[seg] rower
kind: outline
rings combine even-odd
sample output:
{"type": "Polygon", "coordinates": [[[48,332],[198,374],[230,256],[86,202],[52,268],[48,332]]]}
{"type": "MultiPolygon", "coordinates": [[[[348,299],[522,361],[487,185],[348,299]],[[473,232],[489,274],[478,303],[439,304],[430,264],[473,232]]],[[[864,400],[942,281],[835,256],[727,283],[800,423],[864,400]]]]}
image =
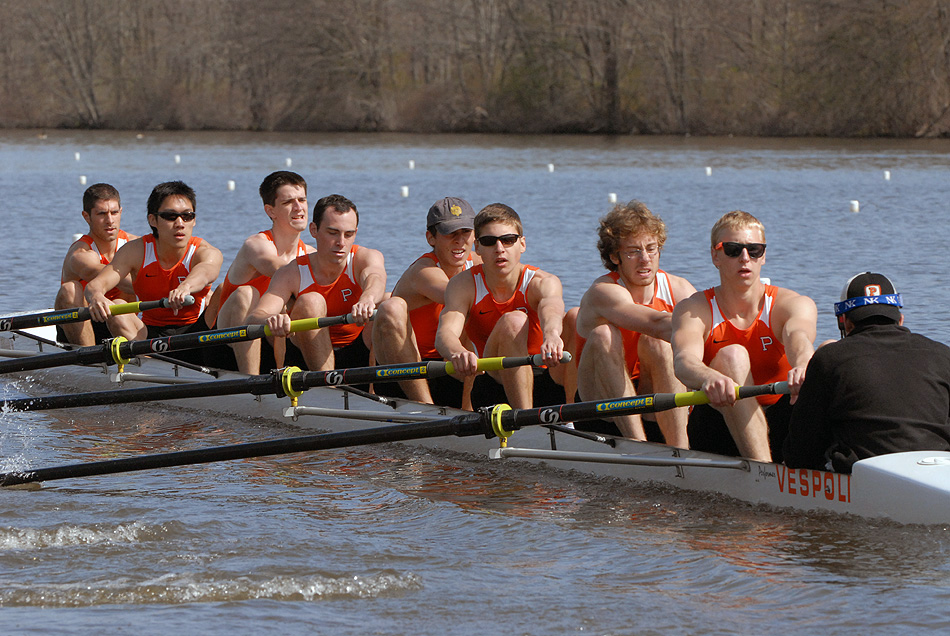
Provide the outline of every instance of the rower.
{"type": "MultiPolygon", "coordinates": [[[[85,294],[93,320],[106,322],[112,335],[135,340],[208,330],[203,313],[212,284],[219,274],[223,259],[220,251],[201,238],[192,236],[196,221],[196,197],[193,189],[180,180],[158,184],[152,191],[147,202],[147,220],[152,230],[151,234],[130,241],[117,251],[112,261],[86,287],[85,294]],[[141,319],[134,314],[111,316],[108,306],[115,303],[106,296],[107,291],[115,287],[125,277],[131,277],[133,289],[138,300],[155,300],[167,297],[170,308],[154,310],[143,314],[141,319]],[[194,296],[194,303],[186,307],[187,296],[194,296]]],[[[174,357],[192,362],[202,362],[201,350],[177,352],[174,357]]]]}
{"type": "Polygon", "coordinates": [[[729,455],[737,455],[761,461],[781,461],[782,444],[787,431],[790,406],[799,392],[816,333],[817,311],[813,300],[790,290],[765,284],[760,277],[766,254],[764,227],[760,221],[747,212],[733,211],[722,216],[712,228],[710,252],[713,264],[719,270],[720,284],[683,300],[674,308],[672,343],[675,375],[686,387],[703,390],[709,397],[710,404],[694,408],[687,421],[690,448],[729,455]],[[789,381],[791,397],[766,396],[751,400],[736,400],[736,386],[762,383],[789,381]]]}
{"type": "MultiPolygon", "coordinates": [[[[82,216],[88,226],[88,232],[73,243],[69,248],[63,262],[60,287],[53,303],[56,310],[86,306],[85,287],[114,257],[117,250],[129,240],[138,238],[120,229],[122,211],[119,192],[111,184],[97,183],[86,189],[83,196],[82,216]]],[[[57,325],[58,338],[78,346],[91,346],[111,336],[105,323],[85,321],[57,325]]],[[[126,277],[116,286],[106,292],[107,299],[124,302],[135,301],[130,278],[126,277]]]]}
{"type": "MultiPolygon", "coordinates": [[[[354,323],[317,330],[296,332],[290,340],[302,354],[302,362],[312,371],[368,366],[371,345],[371,330],[364,328],[373,315],[385,292],[386,274],[382,252],[355,244],[359,215],[355,205],[342,195],[330,195],[320,199],[315,205],[309,229],[316,242],[317,250],[298,257],[278,270],[248,318],[248,323],[266,323],[275,336],[284,337],[290,335],[291,320],[351,314],[354,323]]],[[[294,353],[288,345],[288,359],[294,353]]]]}
{"type": "MultiPolygon", "coordinates": [[[[686,390],[673,373],[673,356],[670,341],[672,334],[672,311],[677,302],[692,295],[697,290],[685,279],[659,270],[660,256],[667,237],[666,225],[640,201],[632,201],[625,205],[618,205],[600,221],[598,247],[602,261],[609,272],[595,280],[582,298],[577,318],[578,350],[578,389],[581,400],[596,401],[655,392],[681,392],[686,390]]],[[[682,448],[687,448],[687,409],[673,409],[655,414],[656,422],[649,421],[650,436],[640,415],[611,418],[616,425],[602,432],[619,433],[633,439],[659,441],[682,448]]],[[[590,422],[576,422],[576,427],[591,431],[595,425],[590,422]]]]}
{"type": "Polygon", "coordinates": [[[846,283],[839,302],[834,305],[843,339],[820,347],[808,364],[807,374],[792,414],[788,436],[784,445],[784,459],[787,466],[850,473],[855,461],[879,455],[907,451],[950,451],[950,347],[903,328],[902,299],[889,279],[881,274],[866,272],[853,277],[846,283]]]}
{"type": "Polygon", "coordinates": [[[540,353],[546,368],[535,377],[530,367],[493,371],[475,378],[472,390],[472,405],[476,407],[507,402],[516,409],[565,403],[564,382],[566,365],[558,366],[566,348],[562,336],[565,312],[560,280],[554,275],[521,263],[521,256],[527,247],[520,216],[509,206],[497,203],[485,207],[474,218],[475,250],[482,263],[452,278],[445,287],[445,306],[440,316],[435,347],[443,357],[452,362],[460,377],[476,375],[478,357],[517,356],[540,353]],[[464,335],[470,339],[476,351],[469,350],[462,341],[464,335]]]}
{"type": "MultiPolygon", "coordinates": [[[[417,258],[398,280],[389,298],[380,304],[373,328],[374,353],[379,364],[409,363],[442,359],[435,347],[435,336],[441,311],[444,305],[445,288],[451,278],[481,262],[481,257],[472,254],[475,211],[466,200],[448,196],[435,202],[428,211],[425,236],[432,250],[417,258]]],[[[398,385],[380,384],[375,387],[377,393],[398,397],[405,396],[415,401],[457,407],[463,406],[463,383],[450,375],[430,379],[401,381],[398,385]]]]}
{"type": "MultiPolygon", "coordinates": [[[[228,269],[224,281],[216,290],[209,308],[209,321],[217,328],[227,328],[247,324],[249,314],[266,291],[272,277],[280,267],[315,250],[300,239],[301,232],[307,229],[309,220],[306,180],[298,174],[288,171],[277,171],[264,178],[259,189],[265,213],[272,221],[271,228],[257,233],[246,239],[228,269]],[[210,318],[215,306],[220,308],[216,310],[216,320],[210,318]]],[[[273,345],[262,346],[262,340],[258,339],[231,344],[237,368],[242,372],[253,375],[260,373],[262,358],[262,349],[266,350],[267,369],[283,366],[285,339],[274,339],[273,345]]]]}

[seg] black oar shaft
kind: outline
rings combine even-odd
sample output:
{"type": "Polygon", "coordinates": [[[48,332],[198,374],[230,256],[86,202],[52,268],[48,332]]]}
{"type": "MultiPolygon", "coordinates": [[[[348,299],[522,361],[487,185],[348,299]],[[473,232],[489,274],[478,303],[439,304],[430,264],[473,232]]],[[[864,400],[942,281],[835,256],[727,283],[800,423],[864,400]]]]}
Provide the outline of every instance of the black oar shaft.
{"type": "Polygon", "coordinates": [[[485,433],[484,417],[480,414],[473,413],[444,420],[394,425],[376,428],[250,443],[118,459],[0,474],[0,486],[10,486],[28,483],[135,471],[268,456],[301,452],[308,452],[355,446],[452,435],[465,436],[485,433]]]}
{"type": "MultiPolygon", "coordinates": [[[[0,318],[0,331],[5,331],[86,321],[91,319],[89,307],[77,307],[71,309],[47,311],[0,318]]],[[[168,307],[167,298],[151,301],[140,301],[136,303],[126,303],[112,306],[122,308],[121,313],[135,312],[168,307]]],[[[190,301],[185,304],[194,304],[194,298],[189,296],[190,301]]]]}
{"type": "Polygon", "coordinates": [[[268,394],[282,395],[278,379],[271,375],[260,375],[244,378],[187,384],[71,394],[40,397],[10,399],[0,403],[4,409],[15,411],[31,411],[143,402],[147,401],[243,394],[259,395],[268,394]]]}

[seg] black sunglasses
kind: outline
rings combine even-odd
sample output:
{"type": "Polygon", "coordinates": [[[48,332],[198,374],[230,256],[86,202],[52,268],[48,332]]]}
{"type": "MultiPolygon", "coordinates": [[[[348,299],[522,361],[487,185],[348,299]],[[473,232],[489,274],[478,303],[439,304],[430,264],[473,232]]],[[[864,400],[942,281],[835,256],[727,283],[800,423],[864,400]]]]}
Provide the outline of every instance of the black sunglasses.
{"type": "Polygon", "coordinates": [[[189,222],[195,220],[196,216],[196,212],[184,212],[162,211],[157,213],[157,216],[166,221],[174,221],[180,218],[185,222],[189,222]]]}
{"type": "Polygon", "coordinates": [[[484,235],[477,238],[478,243],[485,247],[493,247],[499,240],[503,246],[508,247],[512,246],[521,236],[521,235],[513,233],[500,236],[484,235]]]}
{"type": "Polygon", "coordinates": [[[748,252],[749,257],[753,259],[759,258],[764,255],[766,248],[766,243],[749,243],[727,242],[719,242],[714,249],[722,249],[726,257],[735,258],[739,257],[744,249],[748,252]]]}

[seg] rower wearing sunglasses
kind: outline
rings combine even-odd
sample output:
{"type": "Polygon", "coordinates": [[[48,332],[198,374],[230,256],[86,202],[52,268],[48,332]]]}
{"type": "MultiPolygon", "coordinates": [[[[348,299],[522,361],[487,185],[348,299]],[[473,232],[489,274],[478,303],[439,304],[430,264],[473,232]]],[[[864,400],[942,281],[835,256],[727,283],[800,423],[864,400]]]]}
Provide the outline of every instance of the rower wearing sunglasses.
{"type": "Polygon", "coordinates": [[[673,316],[673,336],[674,368],[676,375],[688,388],[701,389],[709,396],[710,404],[694,408],[689,418],[688,432],[690,448],[723,454],[738,455],[762,461],[781,461],[783,441],[787,433],[791,408],[804,378],[816,334],[817,310],[812,300],[793,291],[765,284],[760,277],[766,251],[764,228],[760,221],[748,213],[736,211],[726,214],[717,221],[711,232],[711,256],[721,278],[718,286],[693,295],[676,306],[673,316]],[[791,396],[762,396],[754,400],[736,400],[736,386],[762,383],[789,381],[791,396]]]}
{"type": "Polygon", "coordinates": [[[535,375],[532,368],[527,366],[492,372],[475,378],[471,394],[472,407],[508,402],[514,408],[528,408],[564,402],[565,365],[558,366],[565,348],[561,337],[565,312],[560,280],[554,275],[520,262],[526,247],[522,223],[518,214],[507,205],[496,203],[485,207],[474,217],[475,250],[483,263],[451,278],[445,290],[445,306],[441,314],[436,339],[436,348],[443,357],[452,362],[461,377],[475,376],[478,357],[521,356],[540,353],[547,368],[535,375]],[[463,331],[477,351],[466,348],[462,341],[463,331]]]}
{"type": "MultiPolygon", "coordinates": [[[[221,252],[206,241],[193,235],[196,219],[196,197],[193,189],[181,181],[157,184],[147,200],[147,221],[153,233],[128,242],[116,252],[114,259],[87,285],[85,293],[93,320],[106,321],[112,334],[135,340],[207,330],[203,315],[206,299],[223,263],[221,252]],[[168,298],[170,308],[153,310],[144,314],[142,320],[134,314],[111,316],[108,306],[114,303],[105,296],[124,276],[130,276],[135,294],[139,302],[168,298]],[[194,296],[194,304],[185,306],[187,296],[194,296]]],[[[200,362],[202,355],[199,349],[174,354],[181,359],[200,362]]]]}

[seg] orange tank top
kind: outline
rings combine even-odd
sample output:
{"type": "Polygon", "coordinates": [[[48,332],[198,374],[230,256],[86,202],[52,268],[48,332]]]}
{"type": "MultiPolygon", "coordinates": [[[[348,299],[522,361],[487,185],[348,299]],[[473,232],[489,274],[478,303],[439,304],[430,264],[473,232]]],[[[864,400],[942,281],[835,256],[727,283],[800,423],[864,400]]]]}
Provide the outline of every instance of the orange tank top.
{"type": "MultiPolygon", "coordinates": [[[[714,288],[706,289],[704,293],[710,305],[712,316],[712,328],[705,342],[704,355],[704,363],[708,365],[719,351],[726,346],[732,344],[742,345],[748,351],[751,363],[753,380],[757,384],[762,384],[787,380],[791,367],[786,357],[784,347],[771,329],[770,319],[777,288],[771,285],[766,285],[763,306],[755,322],[747,329],[739,329],[721,315],[716,299],[714,288]]],[[[764,406],[773,404],[780,399],[782,395],[758,396],[759,403],[764,406]]]]}
{"type": "MultiPolygon", "coordinates": [[[[440,360],[441,356],[435,348],[435,337],[438,326],[439,317],[444,305],[440,303],[431,302],[409,311],[409,318],[415,337],[417,346],[422,360],[440,360]]],[[[427,258],[433,261],[437,266],[441,267],[437,257],[432,251],[419,257],[420,259],[427,258]]],[[[474,265],[470,254],[463,269],[468,270],[474,265]]]]}
{"type": "MultiPolygon", "coordinates": [[[[317,284],[310,262],[310,255],[306,254],[296,257],[300,278],[298,297],[305,293],[316,292],[324,296],[326,303],[328,317],[348,314],[361,295],[363,290],[355,280],[353,260],[359,246],[353,245],[348,255],[344,269],[334,281],[327,285],[317,284]]],[[[329,326],[332,345],[336,349],[346,346],[355,340],[362,332],[363,326],[355,324],[329,326]]]]}
{"type": "Polygon", "coordinates": [[[483,356],[486,343],[497,321],[506,313],[513,311],[524,311],[528,316],[529,331],[528,336],[528,354],[539,354],[543,338],[539,319],[535,310],[530,307],[526,299],[526,291],[538,268],[524,264],[515,291],[509,299],[499,302],[492,295],[485,280],[482,265],[476,265],[470,270],[476,286],[475,301],[470,309],[466,325],[466,332],[474,345],[479,356],[483,356]]]}
{"type": "MultiPolygon", "coordinates": [[[[222,284],[222,293],[220,302],[222,306],[230,295],[238,288],[246,285],[254,287],[262,296],[265,293],[270,283],[271,277],[262,274],[244,283],[238,284],[231,283],[227,273],[222,284]]],[[[306,244],[302,240],[298,239],[296,257],[307,254],[306,244]]],[[[264,235],[270,242],[274,242],[273,236],[271,230],[265,230],[258,233],[264,235]]]]}
{"type": "MultiPolygon", "coordinates": [[[[102,265],[108,265],[111,261],[107,256],[101,253],[93,238],[88,235],[83,235],[78,240],[83,242],[91,248],[97,255],[102,265]]],[[[117,238],[116,251],[128,242],[128,234],[120,229],[117,233],[117,238]]],[[[119,297],[122,293],[117,286],[107,292],[104,296],[108,299],[113,300],[119,297]]],[[[82,279],[78,280],[85,290],[88,281],[82,279]]]]}
{"type": "MultiPolygon", "coordinates": [[[[637,303],[657,310],[672,313],[676,301],[673,296],[668,274],[662,270],[658,270],[655,279],[653,297],[648,303],[637,303]]],[[[640,373],[640,369],[638,353],[638,344],[641,333],[630,330],[619,329],[622,336],[625,355],[625,360],[631,380],[638,380],[640,373]]],[[[576,360],[578,364],[586,339],[577,336],[577,353],[576,360]]],[[[610,272],[606,275],[617,284],[624,285],[618,272],[610,272]]]]}
{"type": "MultiPolygon", "coordinates": [[[[142,265],[133,283],[133,288],[137,297],[141,301],[156,300],[167,297],[168,293],[178,287],[191,271],[191,261],[198,246],[202,244],[202,239],[195,237],[191,238],[183,256],[174,266],[166,271],[157,260],[155,238],[151,233],[142,237],[144,244],[144,255],[142,265]]],[[[148,326],[186,326],[196,322],[205,308],[206,299],[211,290],[211,284],[193,294],[195,300],[195,304],[181,308],[176,316],[173,309],[156,309],[142,313],[142,320],[148,326]]]]}

